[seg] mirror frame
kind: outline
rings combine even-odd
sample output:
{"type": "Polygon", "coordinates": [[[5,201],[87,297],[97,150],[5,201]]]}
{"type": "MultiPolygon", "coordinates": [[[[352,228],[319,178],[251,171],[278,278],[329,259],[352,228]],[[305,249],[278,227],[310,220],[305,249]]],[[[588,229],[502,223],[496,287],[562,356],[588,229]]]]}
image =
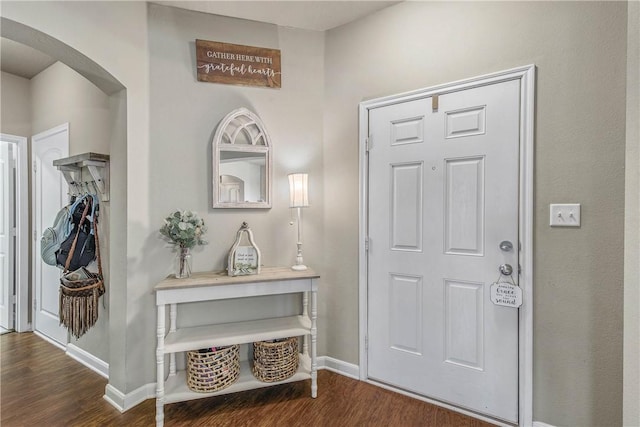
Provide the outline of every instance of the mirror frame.
{"type": "Polygon", "coordinates": [[[264,125],[258,116],[246,108],[239,108],[227,114],[217,126],[212,143],[212,188],[213,208],[233,208],[268,209],[272,207],[271,203],[272,197],[272,146],[270,137],[264,125]],[[265,201],[257,202],[220,202],[220,169],[221,151],[229,151],[265,154],[265,201]],[[236,144],[236,139],[243,132],[250,144],[236,144]]]}

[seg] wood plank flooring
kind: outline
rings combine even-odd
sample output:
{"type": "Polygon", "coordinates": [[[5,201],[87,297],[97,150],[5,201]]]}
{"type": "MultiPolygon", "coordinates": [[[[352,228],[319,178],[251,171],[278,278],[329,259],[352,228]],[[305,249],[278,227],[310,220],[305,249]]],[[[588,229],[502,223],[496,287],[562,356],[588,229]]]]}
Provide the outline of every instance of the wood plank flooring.
{"type": "MultiPolygon", "coordinates": [[[[268,427],[309,426],[318,427],[393,426],[484,427],[490,424],[423,402],[327,371],[322,369],[319,373],[319,393],[317,399],[310,399],[310,381],[306,381],[251,391],[165,406],[165,426],[235,426],[268,427]]],[[[59,349],[31,333],[11,333],[0,336],[0,425],[4,427],[37,426],[155,426],[155,400],[150,399],[122,414],[103,399],[106,380],[67,356],[59,349]]]]}

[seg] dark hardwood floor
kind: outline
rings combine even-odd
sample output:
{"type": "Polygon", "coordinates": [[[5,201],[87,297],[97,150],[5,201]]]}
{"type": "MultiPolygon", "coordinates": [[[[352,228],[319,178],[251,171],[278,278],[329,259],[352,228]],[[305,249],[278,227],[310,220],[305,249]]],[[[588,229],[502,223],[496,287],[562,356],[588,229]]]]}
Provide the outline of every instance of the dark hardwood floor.
{"type": "MultiPolygon", "coordinates": [[[[310,382],[307,381],[165,406],[165,426],[329,426],[333,427],[370,426],[466,426],[472,427],[491,426],[484,422],[362,382],[324,370],[319,372],[319,393],[317,399],[310,399],[310,382]]],[[[122,414],[103,399],[106,380],[67,356],[59,349],[31,333],[11,333],[0,336],[1,375],[0,380],[0,423],[1,427],[31,426],[155,426],[155,400],[150,399],[122,414]]]]}

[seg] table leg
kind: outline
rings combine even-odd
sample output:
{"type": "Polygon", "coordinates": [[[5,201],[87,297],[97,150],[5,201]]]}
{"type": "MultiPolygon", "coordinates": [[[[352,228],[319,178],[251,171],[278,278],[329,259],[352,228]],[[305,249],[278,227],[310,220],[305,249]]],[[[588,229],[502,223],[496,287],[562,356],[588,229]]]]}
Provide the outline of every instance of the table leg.
{"type": "Polygon", "coordinates": [[[311,388],[312,398],[316,398],[318,386],[317,385],[317,362],[316,358],[317,348],[317,291],[313,290],[315,291],[311,291],[311,388]]]}
{"type": "MultiPolygon", "coordinates": [[[[174,304],[170,304],[170,327],[169,332],[175,332],[177,327],[177,304],[173,303],[174,304]]],[[[170,353],[169,359],[170,357],[169,375],[176,375],[176,353],[170,353]]]]}
{"type": "Polygon", "coordinates": [[[165,322],[165,305],[157,305],[157,345],[156,356],[157,370],[156,407],[156,427],[162,427],[164,422],[164,414],[163,410],[164,402],[164,348],[165,322]]]}
{"type": "MultiPolygon", "coordinates": [[[[308,292],[303,292],[303,314],[302,312],[303,317],[307,317],[309,316],[308,311],[309,299],[308,292]]],[[[309,354],[308,341],[309,343],[309,336],[304,334],[303,339],[303,354],[308,356],[309,354]]]]}

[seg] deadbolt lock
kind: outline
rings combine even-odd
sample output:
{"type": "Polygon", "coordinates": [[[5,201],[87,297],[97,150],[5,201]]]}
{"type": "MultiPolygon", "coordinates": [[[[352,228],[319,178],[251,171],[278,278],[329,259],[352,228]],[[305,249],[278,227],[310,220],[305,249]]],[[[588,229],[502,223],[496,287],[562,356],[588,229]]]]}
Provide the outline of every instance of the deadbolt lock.
{"type": "Polygon", "coordinates": [[[499,247],[502,251],[507,252],[512,250],[513,249],[513,245],[512,242],[508,241],[505,240],[505,241],[500,242],[499,247]]]}

